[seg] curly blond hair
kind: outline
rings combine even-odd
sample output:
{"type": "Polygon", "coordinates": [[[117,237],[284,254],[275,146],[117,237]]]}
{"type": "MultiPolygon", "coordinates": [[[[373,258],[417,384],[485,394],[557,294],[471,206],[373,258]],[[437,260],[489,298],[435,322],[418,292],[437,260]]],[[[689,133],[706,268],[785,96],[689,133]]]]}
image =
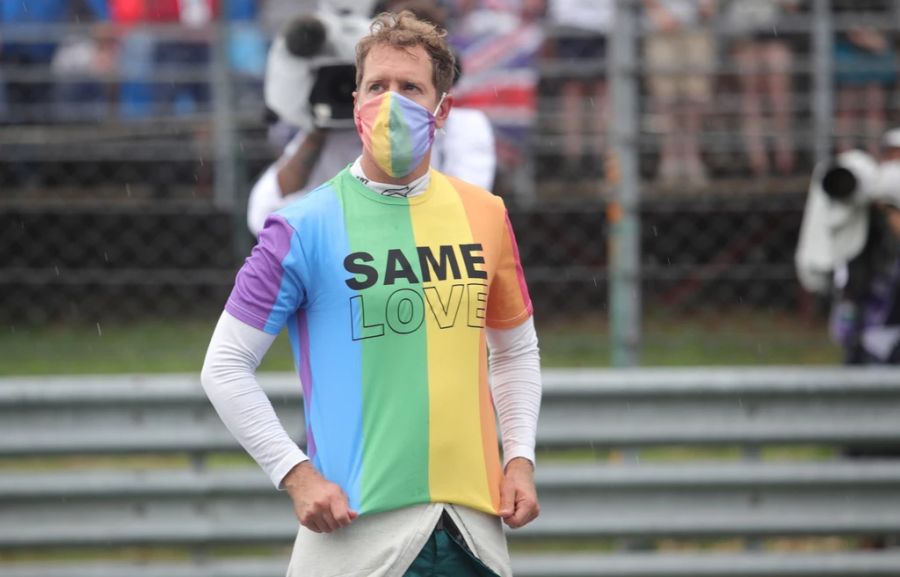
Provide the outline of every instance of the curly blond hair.
{"type": "Polygon", "coordinates": [[[431,59],[433,83],[439,94],[449,92],[453,82],[455,67],[455,58],[446,41],[447,31],[429,22],[418,19],[410,10],[404,10],[398,13],[385,12],[378,15],[371,24],[370,33],[359,41],[356,48],[356,82],[358,88],[363,76],[364,62],[372,47],[379,45],[389,46],[398,49],[410,49],[416,46],[422,46],[431,59]]]}

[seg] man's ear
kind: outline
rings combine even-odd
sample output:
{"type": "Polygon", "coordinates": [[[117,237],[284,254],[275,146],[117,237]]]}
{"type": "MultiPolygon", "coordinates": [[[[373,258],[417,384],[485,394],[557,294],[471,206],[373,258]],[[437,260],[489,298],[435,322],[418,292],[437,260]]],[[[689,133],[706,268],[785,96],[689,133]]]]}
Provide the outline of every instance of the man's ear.
{"type": "Polygon", "coordinates": [[[454,102],[453,94],[447,93],[437,110],[435,117],[435,124],[437,128],[443,128],[454,102]]]}
{"type": "Polygon", "coordinates": [[[352,93],[353,103],[353,108],[356,109],[357,107],[357,103],[358,91],[354,90],[352,93]]]}

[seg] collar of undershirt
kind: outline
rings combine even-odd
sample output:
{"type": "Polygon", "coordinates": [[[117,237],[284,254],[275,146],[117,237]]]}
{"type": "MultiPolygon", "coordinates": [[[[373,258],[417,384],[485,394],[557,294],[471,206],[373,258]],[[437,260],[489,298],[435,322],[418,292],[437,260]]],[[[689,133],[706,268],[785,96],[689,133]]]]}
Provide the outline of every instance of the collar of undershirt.
{"type": "Polygon", "coordinates": [[[430,183],[430,170],[419,178],[405,185],[375,182],[365,176],[361,164],[361,156],[353,164],[350,169],[351,175],[353,176],[367,187],[383,196],[404,197],[408,198],[420,195],[426,191],[430,183]]]}

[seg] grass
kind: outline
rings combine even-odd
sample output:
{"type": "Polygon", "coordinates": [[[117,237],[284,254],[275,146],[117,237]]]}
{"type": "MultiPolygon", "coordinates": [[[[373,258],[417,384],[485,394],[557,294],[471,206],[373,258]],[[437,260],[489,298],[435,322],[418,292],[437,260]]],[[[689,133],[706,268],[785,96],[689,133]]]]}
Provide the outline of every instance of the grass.
{"type": "MultiPolygon", "coordinates": [[[[199,372],[215,322],[213,318],[184,320],[52,325],[36,327],[8,326],[0,334],[0,375],[77,374],[199,372]]],[[[770,365],[787,364],[819,365],[839,363],[839,350],[829,342],[824,324],[788,318],[776,312],[747,311],[722,314],[672,316],[650,313],[644,321],[641,363],[647,366],[770,365]]],[[[598,316],[564,322],[544,323],[538,327],[543,365],[547,367],[592,367],[609,366],[610,342],[606,321],[598,316]]],[[[259,369],[265,371],[291,371],[293,366],[286,334],[281,334],[259,369]]]]}

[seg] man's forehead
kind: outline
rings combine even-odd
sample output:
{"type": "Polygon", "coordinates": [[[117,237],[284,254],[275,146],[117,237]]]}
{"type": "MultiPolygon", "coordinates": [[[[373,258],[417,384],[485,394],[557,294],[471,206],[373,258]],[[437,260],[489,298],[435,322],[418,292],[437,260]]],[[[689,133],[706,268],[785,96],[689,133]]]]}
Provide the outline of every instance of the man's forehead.
{"type": "Polygon", "coordinates": [[[378,74],[392,73],[406,75],[414,75],[423,79],[430,78],[431,72],[431,61],[425,49],[418,45],[411,47],[398,48],[387,45],[375,45],[370,50],[365,59],[363,73],[366,78],[378,74]]]}

